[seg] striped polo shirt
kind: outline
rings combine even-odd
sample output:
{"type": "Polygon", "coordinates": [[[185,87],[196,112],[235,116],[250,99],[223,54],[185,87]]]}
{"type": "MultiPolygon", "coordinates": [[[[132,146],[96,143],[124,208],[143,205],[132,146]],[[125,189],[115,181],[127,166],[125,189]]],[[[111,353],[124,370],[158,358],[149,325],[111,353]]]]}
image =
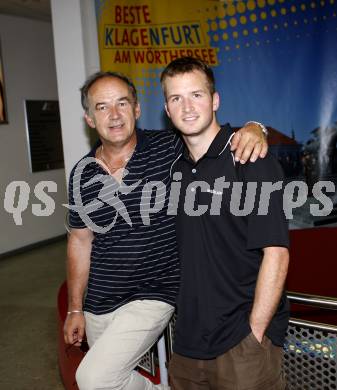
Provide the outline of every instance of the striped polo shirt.
{"type": "Polygon", "coordinates": [[[71,207],[69,221],[70,227],[78,229],[89,227],[93,231],[94,237],[92,245],[90,269],[84,310],[96,314],[108,313],[133,300],[140,299],[161,300],[174,306],[179,284],[179,269],[174,216],[167,215],[168,196],[170,188],[170,168],[181,149],[181,140],[171,131],[143,131],[137,129],[137,144],[134,152],[125,169],[125,174],[120,185],[94,160],[96,150],[99,144],[86,156],[76,164],[70,175],[69,188],[69,203],[71,207]]]}

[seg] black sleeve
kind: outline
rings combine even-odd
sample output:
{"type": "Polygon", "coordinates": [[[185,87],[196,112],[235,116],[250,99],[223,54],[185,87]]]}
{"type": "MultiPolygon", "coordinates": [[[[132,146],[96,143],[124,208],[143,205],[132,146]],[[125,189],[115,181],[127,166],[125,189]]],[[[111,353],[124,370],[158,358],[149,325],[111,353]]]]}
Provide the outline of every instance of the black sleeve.
{"type": "MultiPolygon", "coordinates": [[[[69,206],[73,206],[75,205],[74,194],[74,188],[75,186],[75,190],[81,191],[80,184],[81,186],[80,180],[81,179],[76,176],[76,170],[77,164],[72,170],[70,174],[68,193],[68,196],[69,206]]],[[[82,229],[87,227],[86,225],[80,216],[78,212],[73,209],[70,208],[68,211],[69,215],[68,214],[68,219],[69,227],[72,228],[82,229]]]]}
{"type": "Polygon", "coordinates": [[[248,215],[248,224],[247,249],[251,250],[256,249],[260,249],[272,246],[276,246],[289,247],[289,242],[288,223],[286,219],[283,207],[283,199],[284,177],[282,169],[276,158],[269,153],[264,159],[259,159],[254,163],[248,163],[237,167],[244,182],[257,182],[257,188],[255,202],[253,212],[248,215]],[[265,183],[276,183],[279,182],[280,189],[274,191],[268,196],[263,196],[263,191],[265,194],[265,186],[271,186],[265,183]]]}

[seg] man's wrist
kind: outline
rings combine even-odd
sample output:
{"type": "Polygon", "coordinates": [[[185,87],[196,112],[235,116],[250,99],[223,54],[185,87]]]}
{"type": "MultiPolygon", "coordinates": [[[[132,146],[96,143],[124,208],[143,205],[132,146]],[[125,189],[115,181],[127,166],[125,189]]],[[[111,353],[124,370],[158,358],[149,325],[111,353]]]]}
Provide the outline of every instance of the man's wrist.
{"type": "Polygon", "coordinates": [[[83,314],[83,310],[69,310],[71,311],[67,311],[67,315],[76,314],[83,314]]]}
{"type": "Polygon", "coordinates": [[[262,123],[255,121],[249,121],[245,123],[245,126],[250,124],[254,124],[260,127],[261,131],[263,132],[265,136],[268,136],[268,130],[262,123]]]}
{"type": "Polygon", "coordinates": [[[250,327],[253,334],[256,339],[260,342],[262,341],[264,335],[264,331],[263,331],[260,329],[251,324],[250,323],[250,327]]]}

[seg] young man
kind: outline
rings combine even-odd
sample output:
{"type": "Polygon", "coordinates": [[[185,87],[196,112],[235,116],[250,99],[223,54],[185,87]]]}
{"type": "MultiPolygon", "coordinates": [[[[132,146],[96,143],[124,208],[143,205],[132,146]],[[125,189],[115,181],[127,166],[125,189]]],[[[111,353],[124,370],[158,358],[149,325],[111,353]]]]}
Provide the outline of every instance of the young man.
{"type": "MultiPolygon", "coordinates": [[[[69,188],[71,233],[69,237],[67,271],[69,303],[64,329],[66,343],[80,345],[85,330],[90,348],[77,370],[76,378],[80,390],[107,389],[125,389],[136,390],[162,388],[154,385],[134,370],[143,354],[152,346],[166,326],[173,312],[179,281],[179,272],[175,233],[174,217],[167,214],[167,196],[170,186],[170,168],[181,149],[181,140],[170,131],[140,131],[134,127],[141,113],[134,85],[124,76],[111,72],[99,72],[88,79],[82,88],[82,103],[87,124],[98,132],[100,141],[89,154],[76,165],[71,174],[69,188]],[[151,201],[152,189],[150,183],[162,183],[164,204],[154,212],[151,201]]],[[[237,139],[243,156],[257,144],[254,154],[264,153],[265,145],[261,131],[254,126],[239,132],[237,139]]]]}
{"type": "MultiPolygon", "coordinates": [[[[274,182],[282,180],[282,171],[276,160],[270,155],[254,164],[238,165],[232,156],[230,145],[233,133],[229,125],[222,127],[217,123],[216,112],[220,104],[212,71],[205,63],[193,58],[181,58],[170,63],[162,74],[161,81],[166,101],[166,112],[184,139],[185,148],[172,167],[173,180],[180,181],[181,186],[177,217],[177,233],[178,249],[181,266],[181,283],[177,306],[177,319],[174,343],[174,352],[170,365],[171,386],[175,390],[249,390],[277,390],[286,388],[281,373],[282,347],[288,320],[288,309],[283,290],[288,264],[288,230],[282,207],[282,195],[279,190],[271,194],[268,212],[261,215],[257,212],[258,197],[251,213],[247,215],[234,208],[235,201],[240,204],[233,186],[233,182],[256,182],[259,194],[262,182],[274,182]]],[[[247,189],[246,203],[252,201],[247,189]]]]}

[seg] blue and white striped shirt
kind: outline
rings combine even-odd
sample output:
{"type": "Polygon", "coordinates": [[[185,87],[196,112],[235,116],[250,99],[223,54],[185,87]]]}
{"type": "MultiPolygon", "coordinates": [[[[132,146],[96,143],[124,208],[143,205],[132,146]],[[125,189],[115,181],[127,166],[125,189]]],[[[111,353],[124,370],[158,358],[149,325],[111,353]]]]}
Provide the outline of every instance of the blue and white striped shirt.
{"type": "MultiPolygon", "coordinates": [[[[108,313],[133,300],[140,299],[155,299],[174,305],[179,284],[179,269],[174,216],[167,215],[168,196],[170,188],[170,168],[181,149],[181,140],[171,131],[145,131],[137,130],[137,146],[126,167],[128,172],[119,188],[112,178],[100,165],[93,161],[85,166],[81,175],[77,174],[76,168],[85,157],[95,157],[96,146],[91,152],[76,164],[70,175],[69,190],[69,203],[74,206],[74,183],[78,182],[82,205],[86,206],[91,202],[95,210],[87,214],[97,226],[103,227],[113,223],[111,229],[104,233],[94,232],[94,239],[92,244],[91,259],[87,293],[83,310],[96,314],[108,313]],[[152,186],[154,182],[162,182],[158,187],[152,186]],[[132,185],[136,186],[129,193],[128,190],[132,185]],[[103,192],[104,180],[108,181],[103,192]],[[122,209],[128,212],[123,214],[122,209]]],[[[89,227],[77,211],[70,209],[70,227],[78,229],[89,227]]]]}

